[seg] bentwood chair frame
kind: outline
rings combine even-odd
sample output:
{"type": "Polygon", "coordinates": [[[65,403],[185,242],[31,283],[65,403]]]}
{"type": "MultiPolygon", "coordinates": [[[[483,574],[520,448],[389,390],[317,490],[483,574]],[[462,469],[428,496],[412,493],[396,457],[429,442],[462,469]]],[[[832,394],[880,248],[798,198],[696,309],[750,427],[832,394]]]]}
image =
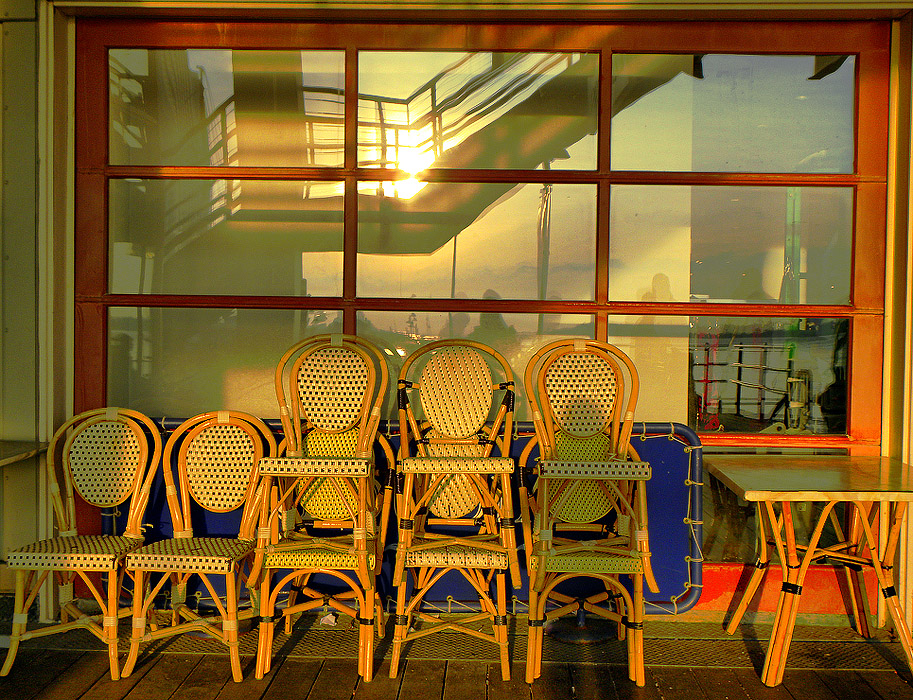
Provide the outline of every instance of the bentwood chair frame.
{"type": "Polygon", "coordinates": [[[127,569],[134,576],[133,619],[129,653],[122,674],[125,678],[132,673],[142,643],[193,631],[202,632],[224,643],[228,650],[234,681],[242,681],[239,648],[239,622],[256,616],[256,606],[238,611],[242,584],[256,580],[256,573],[251,570],[256,545],[258,466],[261,459],[276,454],[276,442],[271,430],[257,417],[238,411],[216,411],[203,413],[182,422],[167,440],[164,451],[163,470],[166,496],[173,527],[173,537],[146,546],[127,556],[127,569]],[[237,536],[196,536],[191,518],[193,506],[212,513],[240,512],[240,523],[237,536]],[[198,577],[211,598],[215,612],[211,615],[191,608],[187,603],[188,584],[193,577],[198,577]],[[154,608],[155,598],[170,581],[171,624],[159,625],[154,608]],[[215,582],[224,579],[225,597],[223,602],[215,582]],[[150,573],[162,573],[156,583],[150,583],[150,573]]]}
{"type": "Polygon", "coordinates": [[[7,675],[15,659],[20,641],[83,627],[107,645],[112,680],[119,679],[118,644],[118,623],[120,618],[130,614],[130,607],[120,608],[119,601],[124,575],[124,557],[143,545],[142,519],[148,500],[150,488],[162,450],[160,431],[150,419],[137,411],[119,408],[100,408],[78,414],[63,424],[50,440],[46,462],[49,488],[57,531],[57,535],[7,553],[9,567],[16,570],[16,586],[10,646],[0,676],[7,675]],[[76,496],[93,507],[106,509],[119,507],[130,499],[123,535],[81,534],[77,531],[76,496]],[[48,577],[53,575],[59,588],[60,623],[27,632],[28,611],[48,577]],[[101,610],[99,615],[88,615],[78,608],[74,596],[74,584],[77,580],[82,582],[101,610]]]}
{"type": "Polygon", "coordinates": [[[327,606],[354,619],[359,629],[358,673],[366,682],[372,679],[375,629],[383,624],[383,610],[375,581],[381,565],[392,493],[391,484],[381,493],[377,482],[374,455],[376,443],[384,451],[392,472],[394,458],[390,446],[377,431],[389,381],[384,355],[371,343],[357,336],[335,334],[311,337],[293,345],[280,359],[275,373],[275,386],[284,434],[284,456],[261,461],[262,491],[258,569],[260,573],[260,620],[256,674],[259,679],[270,670],[276,622],[284,620],[286,633],[291,633],[294,619],[298,614],[327,606]],[[288,586],[286,603],[279,601],[288,586]]]}
{"type": "Polygon", "coordinates": [[[643,646],[644,579],[652,591],[658,590],[650,566],[645,482],[651,477],[650,465],[640,460],[630,441],[639,388],[638,374],[632,360],[616,346],[594,340],[568,339],[545,344],[529,361],[523,378],[536,433],[519,459],[523,473],[520,489],[529,576],[529,614],[527,680],[531,684],[541,671],[544,623],[566,614],[587,612],[618,623],[620,636],[627,636],[629,677],[639,685],[644,685],[643,646]],[[567,580],[584,577],[602,581],[602,591],[575,597],[559,586],[567,580]],[[621,575],[629,575],[633,583],[631,592],[618,580],[621,575]],[[529,469],[532,451],[537,445],[540,452],[533,469],[529,469]],[[535,486],[530,490],[529,481],[535,476],[535,486]]]}
{"type": "Polygon", "coordinates": [[[393,582],[398,588],[390,677],[397,675],[403,644],[438,631],[456,631],[496,644],[499,650],[502,679],[510,679],[507,639],[506,576],[509,570],[513,584],[520,584],[511,485],[515,462],[510,455],[515,397],[513,375],[505,357],[487,345],[467,340],[444,340],[424,346],[405,359],[398,381],[400,452],[397,467],[403,490],[398,499],[398,540],[393,582]],[[441,616],[425,605],[426,595],[445,574],[456,570],[470,583],[478,597],[480,612],[458,617],[441,616]],[[490,620],[491,633],[478,628],[490,620]],[[407,573],[412,576],[411,592],[407,573]]]}

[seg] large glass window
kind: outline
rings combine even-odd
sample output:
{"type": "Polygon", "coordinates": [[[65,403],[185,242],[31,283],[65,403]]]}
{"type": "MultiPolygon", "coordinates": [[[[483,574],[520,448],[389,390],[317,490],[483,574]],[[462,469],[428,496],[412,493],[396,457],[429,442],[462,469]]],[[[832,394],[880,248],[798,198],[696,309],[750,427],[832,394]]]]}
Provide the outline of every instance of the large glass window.
{"type": "Polygon", "coordinates": [[[442,337],[471,337],[492,344],[507,356],[519,378],[536,347],[559,336],[595,337],[616,343],[632,356],[641,374],[640,420],[688,423],[711,445],[802,445],[819,449],[876,450],[880,436],[880,398],[869,387],[880,380],[883,335],[887,160],[887,25],[879,22],[812,23],[668,23],[519,27],[515,25],[399,24],[215,23],[79,19],[77,34],[76,275],[78,396],[89,406],[112,402],[173,416],[223,406],[270,414],[274,400],[268,378],[282,347],[305,334],[339,330],[366,335],[385,349],[393,369],[412,347],[442,337]]]}

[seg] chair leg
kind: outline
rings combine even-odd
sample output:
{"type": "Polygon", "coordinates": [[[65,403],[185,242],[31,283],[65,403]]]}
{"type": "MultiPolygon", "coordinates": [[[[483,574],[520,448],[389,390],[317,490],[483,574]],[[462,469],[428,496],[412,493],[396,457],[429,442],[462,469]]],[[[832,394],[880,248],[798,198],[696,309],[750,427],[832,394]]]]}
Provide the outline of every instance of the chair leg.
{"type": "Polygon", "coordinates": [[[406,604],[406,588],[408,584],[407,577],[404,575],[397,589],[397,598],[396,613],[392,651],[389,673],[389,678],[396,678],[398,671],[402,644],[408,631],[408,620],[405,614],[406,604]]]}
{"type": "Polygon", "coordinates": [[[375,615],[375,593],[374,589],[368,589],[364,593],[360,606],[359,635],[359,673],[365,682],[371,681],[373,676],[374,633],[375,615]]]}
{"type": "Polygon", "coordinates": [[[238,625],[238,599],[237,580],[234,570],[226,575],[226,607],[222,625],[225,642],[228,648],[233,679],[237,682],[242,682],[243,676],[240,659],[238,625]]]}
{"type": "Polygon", "coordinates": [[[643,575],[638,574],[633,577],[633,586],[632,605],[628,613],[631,623],[628,645],[630,676],[637,686],[645,686],[645,676],[643,646],[644,631],[643,626],[644,614],[643,592],[644,580],[643,575]]]}
{"type": "Polygon", "coordinates": [[[108,651],[111,678],[115,681],[119,680],[118,642],[119,602],[122,579],[123,574],[116,571],[110,571],[107,575],[107,609],[103,611],[103,629],[108,651]]]}
{"type": "Polygon", "coordinates": [[[134,576],[133,612],[132,616],[130,646],[127,658],[120,674],[122,678],[128,677],[132,672],[138,657],[139,649],[142,639],[145,634],[146,624],[144,608],[145,604],[145,591],[146,573],[141,570],[135,570],[134,576]]]}
{"type": "Polygon", "coordinates": [[[260,588],[260,620],[258,628],[258,643],[255,675],[255,679],[261,679],[271,670],[272,651],[275,623],[273,617],[275,610],[275,604],[271,596],[270,586],[272,579],[271,572],[265,568],[262,572],[262,580],[260,588]]]}
{"type": "Polygon", "coordinates": [[[8,675],[17,654],[21,636],[26,630],[27,612],[25,608],[25,586],[28,573],[25,569],[16,569],[15,593],[12,628],[10,638],[10,644],[3,667],[0,671],[0,676],[8,675]]]}
{"type": "Polygon", "coordinates": [[[532,587],[529,592],[529,605],[526,674],[526,683],[532,683],[539,674],[539,664],[541,660],[542,632],[542,617],[539,611],[539,595],[532,587]]]}
{"type": "Polygon", "coordinates": [[[139,655],[139,647],[146,632],[146,616],[144,612],[145,597],[146,573],[138,568],[133,575],[133,615],[130,633],[130,649],[123,667],[120,672],[121,678],[126,678],[133,672],[133,668],[136,664],[136,660],[139,655]]]}
{"type": "Polygon", "coordinates": [[[510,664],[508,644],[506,599],[506,576],[503,571],[496,574],[496,615],[494,628],[495,640],[499,646],[500,654],[501,677],[503,681],[510,681],[510,664]]]}

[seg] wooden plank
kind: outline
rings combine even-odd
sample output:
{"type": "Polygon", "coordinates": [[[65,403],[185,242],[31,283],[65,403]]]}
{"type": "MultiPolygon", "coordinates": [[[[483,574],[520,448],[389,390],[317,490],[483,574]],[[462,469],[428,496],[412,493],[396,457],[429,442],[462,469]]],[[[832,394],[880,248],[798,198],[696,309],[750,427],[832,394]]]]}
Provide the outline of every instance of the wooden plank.
{"type": "Polygon", "coordinates": [[[749,698],[753,700],[793,700],[793,696],[781,685],[773,687],[766,686],[760,679],[759,671],[754,669],[738,668],[734,668],[733,673],[749,698]]]}
{"type": "MultiPolygon", "coordinates": [[[[318,674],[311,687],[310,693],[306,696],[308,700],[351,700],[357,685],[361,685],[357,670],[357,659],[324,659],[318,674]]],[[[371,681],[371,685],[378,680],[376,671],[375,679],[371,681]]]]}
{"type": "Polygon", "coordinates": [[[487,667],[488,689],[488,700],[529,700],[532,696],[531,686],[525,683],[525,663],[514,663],[511,667],[511,679],[505,682],[501,678],[500,663],[489,663],[487,667]]]}
{"type": "MultiPolygon", "coordinates": [[[[398,696],[400,686],[404,678],[409,672],[409,661],[405,665],[405,669],[400,671],[399,677],[393,679],[389,678],[389,659],[376,666],[372,681],[365,683],[355,674],[355,667],[351,665],[351,675],[359,680],[352,700],[390,700],[398,696]]],[[[352,658],[351,663],[355,664],[356,660],[352,658]]]]}
{"type": "Polygon", "coordinates": [[[445,686],[445,675],[449,680],[449,662],[442,660],[412,660],[406,662],[402,675],[399,693],[401,697],[417,700],[421,698],[438,698],[442,696],[442,692],[445,686]]]}
{"type": "MultiPolygon", "coordinates": [[[[8,676],[0,678],[0,696],[6,700],[28,700],[49,692],[58,685],[65,685],[68,674],[68,668],[79,662],[85,654],[80,652],[20,649],[8,676]]],[[[5,660],[6,648],[0,651],[0,661],[5,660]]],[[[104,672],[108,672],[107,655],[104,655],[104,672]]],[[[96,679],[103,671],[99,671],[95,675],[96,679]]]]}
{"type": "MultiPolygon", "coordinates": [[[[707,697],[703,691],[694,674],[690,668],[672,667],[652,667],[651,672],[663,700],[699,700],[707,697]]],[[[701,668],[699,672],[703,673],[706,669],[701,668]]]]}
{"type": "Polygon", "coordinates": [[[837,696],[843,698],[851,697],[855,700],[880,700],[880,695],[856,672],[844,672],[829,670],[818,670],[817,674],[824,684],[837,696]]]}
{"type": "MultiPolygon", "coordinates": [[[[446,663],[446,673],[443,688],[442,700],[464,700],[468,698],[484,697],[487,686],[489,667],[485,662],[462,660],[451,660],[446,663]]],[[[412,698],[439,697],[431,692],[419,695],[405,692],[405,683],[401,697],[412,698]]],[[[500,679],[500,665],[494,665],[496,677],[500,679]]]]}
{"type": "Polygon", "coordinates": [[[158,700],[169,697],[178,689],[187,677],[200,662],[201,657],[182,654],[160,654],[150,662],[151,666],[144,676],[143,680],[133,691],[130,695],[130,700],[158,700]]]}
{"type": "Polygon", "coordinates": [[[849,697],[843,694],[837,695],[831,691],[818,674],[813,670],[786,670],[782,684],[795,698],[807,698],[817,700],[830,700],[849,697]]]}
{"type": "Polygon", "coordinates": [[[128,678],[122,678],[117,681],[111,681],[107,652],[92,652],[98,656],[97,663],[102,671],[80,697],[83,700],[121,700],[140,684],[148,672],[154,665],[158,659],[154,658],[136,669],[128,678]]]}
{"type": "Polygon", "coordinates": [[[705,697],[709,700],[741,700],[749,697],[735,673],[731,669],[721,668],[701,668],[694,670],[693,675],[705,697]]]}
{"type": "Polygon", "coordinates": [[[659,691],[656,679],[653,674],[653,667],[645,668],[645,685],[640,687],[629,679],[627,666],[612,665],[607,667],[614,688],[619,698],[637,700],[659,700],[662,696],[659,691]]]}
{"type": "Polygon", "coordinates": [[[894,671],[857,671],[858,675],[865,680],[874,691],[884,700],[909,700],[913,695],[913,685],[909,679],[909,674],[905,677],[894,671]]]}
{"type": "MultiPolygon", "coordinates": [[[[242,686],[231,698],[250,700],[260,697],[264,700],[288,700],[288,698],[307,698],[322,667],[322,662],[318,660],[279,656],[274,658],[270,670],[263,678],[258,680],[254,678],[254,668],[246,675],[243,683],[233,685],[242,686]]],[[[228,700],[227,696],[220,695],[218,700],[228,700]]]]}
{"type": "Polygon", "coordinates": [[[229,659],[227,654],[203,655],[197,664],[184,679],[169,700],[214,700],[227,683],[234,683],[229,659]]]}
{"type": "Polygon", "coordinates": [[[531,686],[531,693],[533,700],[554,700],[573,697],[571,673],[567,664],[560,664],[543,662],[540,676],[531,686]]]}
{"type": "MultiPolygon", "coordinates": [[[[616,688],[614,679],[610,667],[602,665],[581,665],[575,664],[570,667],[572,682],[572,688],[575,700],[611,700],[621,697],[616,688]]],[[[632,697],[629,693],[622,697],[632,697]]]]}
{"type": "MultiPolygon", "coordinates": [[[[240,683],[235,683],[230,675],[217,696],[217,700],[256,700],[272,690],[275,680],[275,674],[282,665],[281,660],[276,660],[269,672],[261,679],[254,678],[257,662],[256,656],[241,656],[241,672],[244,676],[240,683]]],[[[304,697],[303,691],[310,687],[305,683],[307,679],[303,678],[294,685],[296,696],[304,697]]],[[[320,661],[313,661],[315,676],[320,665],[320,661]]],[[[288,696],[284,693],[280,693],[284,699],[288,696]]],[[[283,687],[287,691],[288,685],[283,687]]],[[[133,700],[132,696],[126,700],[133,700]]]]}

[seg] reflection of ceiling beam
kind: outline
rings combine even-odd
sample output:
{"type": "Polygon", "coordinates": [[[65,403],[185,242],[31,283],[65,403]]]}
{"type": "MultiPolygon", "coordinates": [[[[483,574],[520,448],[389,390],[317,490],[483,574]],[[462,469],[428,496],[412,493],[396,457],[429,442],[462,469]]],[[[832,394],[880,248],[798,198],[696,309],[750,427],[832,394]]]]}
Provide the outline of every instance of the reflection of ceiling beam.
{"type": "Polygon", "coordinates": [[[837,55],[835,56],[815,56],[814,63],[814,71],[813,75],[809,77],[809,80],[819,80],[837,71],[844,63],[849,56],[843,55],[837,55]]]}
{"type": "Polygon", "coordinates": [[[654,90],[669,82],[681,73],[698,78],[703,78],[701,57],[689,54],[677,55],[642,54],[618,54],[613,56],[612,95],[612,110],[613,116],[654,90]]]}
{"type": "MultiPolygon", "coordinates": [[[[597,130],[598,85],[595,54],[585,54],[577,61],[491,123],[473,133],[435,160],[435,168],[498,169],[532,170],[567,156],[567,149],[597,130]]],[[[410,200],[363,193],[359,195],[358,251],[371,254],[431,254],[445,245],[517,185],[513,183],[429,183],[410,200]]],[[[251,193],[253,183],[244,183],[234,211],[225,222],[217,224],[207,236],[221,232],[255,231],[259,237],[290,236],[299,251],[339,251],[342,226],[342,197],[304,199],[297,195],[280,194],[269,201],[260,198],[270,196],[269,189],[281,185],[275,183],[261,192],[251,193]]],[[[613,80],[613,107],[616,112],[683,72],[693,75],[700,71],[694,56],[657,56],[631,55],[613,80]]],[[[263,98],[265,86],[250,84],[251,94],[263,98]]]]}

